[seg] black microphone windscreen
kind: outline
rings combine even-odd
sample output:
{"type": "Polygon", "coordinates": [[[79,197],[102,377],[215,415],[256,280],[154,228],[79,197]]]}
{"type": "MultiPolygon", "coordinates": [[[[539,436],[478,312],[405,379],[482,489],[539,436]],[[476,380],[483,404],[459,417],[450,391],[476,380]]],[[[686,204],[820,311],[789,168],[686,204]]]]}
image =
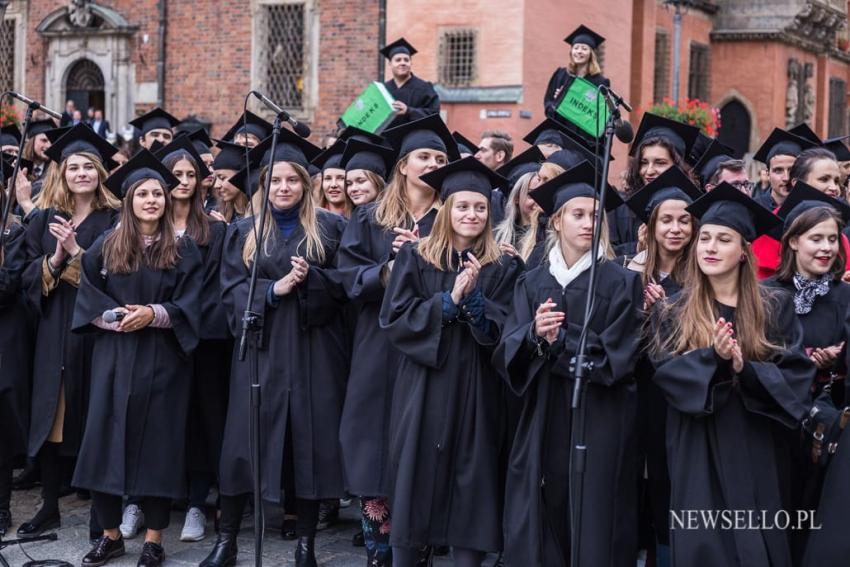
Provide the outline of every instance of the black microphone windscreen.
{"type": "Polygon", "coordinates": [[[296,122],[293,127],[296,134],[303,138],[308,138],[311,134],[311,129],[305,124],[300,122],[296,122]]]}
{"type": "Polygon", "coordinates": [[[622,142],[628,144],[633,140],[634,136],[634,131],[632,125],[628,121],[624,120],[617,125],[615,132],[616,137],[622,142]]]}

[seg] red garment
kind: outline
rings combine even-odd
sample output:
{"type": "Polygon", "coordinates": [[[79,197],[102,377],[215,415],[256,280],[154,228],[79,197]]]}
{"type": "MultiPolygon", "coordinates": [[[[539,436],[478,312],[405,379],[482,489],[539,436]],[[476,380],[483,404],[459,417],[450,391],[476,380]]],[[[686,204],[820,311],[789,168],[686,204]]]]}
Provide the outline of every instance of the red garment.
{"type": "MultiPolygon", "coordinates": [[[[754,254],[757,261],[757,273],[759,280],[762,280],[771,277],[779,267],[781,248],[780,242],[767,235],[763,235],[755,240],[752,244],[754,254]]],[[[845,267],[845,271],[850,270],[850,243],[845,235],[841,233],[841,242],[847,258],[847,263],[845,267]]]]}

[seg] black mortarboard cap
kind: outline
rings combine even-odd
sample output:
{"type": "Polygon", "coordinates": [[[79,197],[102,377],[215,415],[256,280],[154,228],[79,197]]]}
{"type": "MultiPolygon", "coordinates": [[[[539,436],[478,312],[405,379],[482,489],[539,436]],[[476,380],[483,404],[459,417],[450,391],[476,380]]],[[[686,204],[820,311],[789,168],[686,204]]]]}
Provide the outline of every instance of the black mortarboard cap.
{"type": "Polygon", "coordinates": [[[655,207],[668,200],[681,200],[690,205],[703,194],[685,172],[677,166],[672,166],[629,198],[625,203],[644,223],[648,223],[655,207]]]}
{"type": "MultiPolygon", "coordinates": [[[[529,193],[530,197],[538,203],[546,214],[550,216],[554,214],[568,201],[577,197],[584,197],[599,198],[594,185],[596,176],[594,168],[590,162],[585,161],[579,165],[563,173],[548,181],[529,193]]],[[[611,211],[624,203],[613,187],[607,181],[604,185],[607,192],[605,211],[611,211]]]]}
{"type": "Polygon", "coordinates": [[[656,138],[664,138],[671,144],[682,159],[688,158],[699,133],[699,128],[647,112],[643,116],[637,132],[631,146],[629,155],[633,156],[644,140],[656,138]]]}
{"type": "Polygon", "coordinates": [[[402,53],[412,56],[416,54],[417,50],[408,42],[402,37],[386,46],[379,51],[388,59],[392,59],[393,56],[397,54],[402,53]]]}
{"type": "Polygon", "coordinates": [[[250,197],[254,194],[258,187],[261,168],[257,167],[243,167],[228,180],[229,183],[250,197]]]}
{"type": "Polygon", "coordinates": [[[564,143],[563,139],[565,135],[563,126],[549,117],[539,124],[522,139],[532,145],[540,145],[545,143],[554,144],[563,147],[564,143]]]}
{"type": "Polygon", "coordinates": [[[467,138],[457,131],[453,131],[452,135],[458,147],[459,153],[466,153],[471,155],[475,155],[478,150],[478,145],[467,138]]]}
{"type": "Polygon", "coordinates": [[[20,143],[21,137],[21,132],[17,125],[13,123],[10,123],[0,128],[0,146],[12,145],[16,146],[20,143]]]}
{"type": "Polygon", "coordinates": [[[53,162],[60,163],[72,155],[85,152],[99,156],[104,167],[108,170],[114,169],[118,164],[110,158],[119,150],[94,132],[90,127],[83,124],[77,124],[52,143],[45,153],[53,162]]]}
{"type": "Polygon", "coordinates": [[[320,154],[322,150],[307,140],[287,129],[281,128],[275,151],[274,161],[270,153],[272,141],[272,136],[267,137],[257,146],[249,151],[249,157],[252,166],[264,167],[273,162],[291,162],[308,169],[310,162],[320,154]]]}
{"type": "Polygon", "coordinates": [[[206,130],[202,128],[197,129],[189,132],[184,131],[180,133],[179,136],[187,136],[198,154],[212,153],[213,142],[209,136],[206,130]]]}
{"type": "Polygon", "coordinates": [[[605,38],[584,25],[581,25],[576,29],[563,40],[570,45],[581,44],[585,44],[595,50],[605,41],[605,38]]]}
{"type": "Polygon", "coordinates": [[[821,145],[823,142],[817,134],[804,122],[803,122],[788,130],[788,132],[795,135],[810,141],[811,142],[816,145],[821,145]]]}
{"type": "Polygon", "coordinates": [[[225,133],[222,139],[226,141],[232,141],[238,134],[250,134],[256,136],[259,140],[263,140],[272,134],[273,125],[257,115],[249,111],[245,111],[229,130],[225,133]]]}
{"type": "Polygon", "coordinates": [[[165,129],[170,130],[179,125],[181,121],[158,106],[147,113],[131,121],[130,124],[137,128],[143,136],[153,130],[160,129],[165,129]]]}
{"type": "Polygon", "coordinates": [[[850,151],[844,141],[849,136],[841,136],[839,137],[831,138],[824,140],[823,147],[833,153],[839,162],[850,161],[850,151]]]}
{"type": "Polygon", "coordinates": [[[685,161],[692,166],[698,162],[711,143],[715,139],[708,136],[700,131],[692,147],[689,155],[685,161]]]}
{"type": "Polygon", "coordinates": [[[48,138],[52,145],[54,143],[65,134],[72,129],[72,126],[66,126],[50,129],[44,132],[44,133],[48,138]]]}
{"type": "Polygon", "coordinates": [[[738,232],[746,240],[751,242],[761,235],[768,233],[775,227],[781,225],[781,220],[769,210],[730,184],[723,182],[710,192],[706,193],[685,209],[699,219],[702,225],[712,224],[728,227],[738,232]]]}
{"type": "Polygon", "coordinates": [[[341,166],[347,171],[362,169],[370,171],[386,179],[393,167],[395,162],[395,154],[393,150],[382,145],[376,145],[352,137],[346,144],[345,150],[342,157],[341,166]]]}
{"type": "Polygon", "coordinates": [[[540,166],[545,159],[544,155],[537,146],[533,145],[530,148],[515,156],[509,161],[495,171],[508,179],[511,190],[521,176],[527,173],[539,171],[540,166]]]}
{"type": "Polygon", "coordinates": [[[467,157],[448,164],[436,170],[421,176],[421,180],[439,192],[440,198],[444,201],[452,194],[462,191],[470,191],[478,193],[486,197],[489,202],[493,188],[507,189],[507,180],[496,172],[491,170],[481,162],[472,156],[467,157]]]}
{"type": "Polygon", "coordinates": [[[200,179],[206,179],[211,173],[201,158],[188,136],[182,135],[173,139],[171,143],[152,152],[160,161],[165,162],[167,159],[177,155],[184,157],[188,156],[191,160],[195,162],[199,172],[200,179]]]}
{"type": "Polygon", "coordinates": [[[170,191],[179,185],[179,181],[152,153],[145,149],[142,149],[126,163],[109,176],[105,182],[106,187],[118,198],[123,199],[131,186],[144,179],[155,179],[161,182],[166,190],[170,191]]]}
{"type": "MultiPolygon", "coordinates": [[[[845,225],[850,221],[850,206],[847,202],[832,197],[799,180],[795,184],[776,214],[783,219],[782,232],[787,231],[793,222],[802,214],[807,211],[820,206],[830,206],[839,213],[845,225]]],[[[778,240],[781,235],[775,233],[773,236],[778,240]]]]}
{"type": "Polygon", "coordinates": [[[734,154],[734,150],[716,140],[711,140],[709,146],[702,154],[700,158],[694,165],[694,170],[699,176],[702,182],[705,183],[712,177],[721,163],[735,159],[734,154]]]}
{"type": "Polygon", "coordinates": [[[32,173],[34,164],[30,161],[13,154],[7,153],[2,153],[0,156],[2,159],[2,179],[6,180],[10,179],[14,171],[14,165],[16,160],[20,160],[20,165],[19,170],[23,170],[26,169],[28,173],[32,173]]]}
{"type": "Polygon", "coordinates": [[[403,124],[385,131],[383,135],[397,151],[399,158],[403,158],[412,151],[419,149],[429,149],[443,152],[447,154],[449,161],[457,161],[460,157],[457,145],[446,125],[438,114],[432,114],[423,118],[403,124]]]}
{"type": "Polygon", "coordinates": [[[346,126],[340,133],[338,139],[345,141],[352,139],[355,139],[377,145],[381,145],[387,147],[391,147],[382,136],[363,130],[354,126],[346,126]]]}
{"type": "Polygon", "coordinates": [[[246,166],[246,156],[249,152],[249,148],[221,140],[216,140],[216,146],[220,151],[214,156],[213,167],[216,171],[217,169],[238,171],[246,166]]]}
{"type": "Polygon", "coordinates": [[[311,160],[311,163],[319,167],[324,171],[326,169],[343,169],[341,163],[343,154],[346,146],[346,142],[338,139],[338,140],[328,147],[320,152],[316,157],[311,160]]]}
{"type": "Polygon", "coordinates": [[[49,130],[55,129],[57,126],[54,120],[50,119],[40,120],[31,122],[28,129],[27,134],[27,138],[32,138],[39,134],[45,133],[49,130]]]}
{"type": "Polygon", "coordinates": [[[766,140],[756,152],[752,159],[768,165],[772,158],[778,155],[784,155],[796,157],[804,150],[815,146],[816,144],[811,141],[793,134],[787,131],[775,127],[766,140]]]}

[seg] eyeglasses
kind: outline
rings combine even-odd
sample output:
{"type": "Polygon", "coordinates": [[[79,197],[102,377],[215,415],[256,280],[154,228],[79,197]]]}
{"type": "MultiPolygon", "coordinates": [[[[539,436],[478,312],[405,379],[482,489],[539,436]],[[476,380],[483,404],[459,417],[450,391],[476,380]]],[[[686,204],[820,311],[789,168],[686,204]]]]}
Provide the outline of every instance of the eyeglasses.
{"type": "Polygon", "coordinates": [[[740,181],[729,183],[734,187],[740,191],[749,194],[751,193],[755,185],[755,184],[748,180],[744,180],[740,181]]]}

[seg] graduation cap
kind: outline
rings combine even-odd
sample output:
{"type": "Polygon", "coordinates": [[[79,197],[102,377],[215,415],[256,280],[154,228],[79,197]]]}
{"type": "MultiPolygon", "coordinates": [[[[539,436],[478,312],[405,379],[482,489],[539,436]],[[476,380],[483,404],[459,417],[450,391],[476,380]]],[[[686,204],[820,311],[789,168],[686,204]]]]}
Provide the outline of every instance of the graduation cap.
{"type": "Polygon", "coordinates": [[[598,159],[593,151],[576,139],[566,134],[562,135],[562,149],[553,153],[546,158],[544,163],[553,163],[559,166],[566,171],[586,160],[592,163],[597,163],[597,167],[601,170],[601,155],[598,159]]]}
{"type": "Polygon", "coordinates": [[[700,131],[693,145],[690,153],[685,161],[692,166],[697,163],[708,148],[713,140],[715,139],[708,136],[700,131]]]}
{"type": "Polygon", "coordinates": [[[381,146],[390,147],[386,140],[381,136],[361,129],[354,126],[346,126],[339,135],[338,139],[345,141],[354,139],[381,146]]]}
{"type": "Polygon", "coordinates": [[[346,142],[338,139],[337,141],[317,155],[316,157],[311,160],[312,164],[318,167],[323,171],[326,169],[340,169],[344,168],[341,164],[343,154],[346,147],[346,142]]]}
{"type": "Polygon", "coordinates": [[[539,171],[541,163],[546,159],[537,146],[532,145],[530,148],[514,157],[495,171],[508,179],[509,187],[512,188],[520,178],[527,173],[539,171]]]}
{"type": "MultiPolygon", "coordinates": [[[[585,161],[579,165],[563,173],[548,181],[529,193],[530,197],[537,202],[547,215],[552,216],[568,201],[577,197],[590,197],[598,200],[598,195],[594,186],[596,174],[594,169],[590,162],[585,161]]],[[[607,192],[606,197],[606,211],[610,211],[620,206],[623,202],[613,187],[605,181],[604,187],[607,192]]]]}
{"type": "Polygon", "coordinates": [[[21,132],[17,125],[10,123],[0,129],[0,146],[4,146],[11,145],[18,146],[21,139],[21,132]]]}
{"type": "Polygon", "coordinates": [[[396,54],[402,53],[411,56],[415,55],[417,51],[413,46],[402,37],[399,39],[389,44],[379,51],[387,58],[391,60],[396,54]]]}
{"type": "Polygon", "coordinates": [[[768,138],[756,152],[753,159],[762,163],[769,165],[770,160],[777,155],[784,155],[791,156],[796,158],[802,151],[820,144],[793,134],[787,131],[775,127],[768,138]]]}
{"type": "Polygon", "coordinates": [[[142,137],[154,130],[161,129],[170,130],[180,124],[180,120],[159,107],[157,107],[147,113],[129,122],[140,131],[142,137]]]}
{"type": "Polygon", "coordinates": [[[835,156],[837,161],[841,162],[850,161],[850,150],[844,142],[849,136],[839,136],[841,137],[830,138],[824,141],[823,146],[825,148],[832,152],[835,156]]]}
{"type": "Polygon", "coordinates": [[[449,161],[455,161],[461,158],[455,141],[439,114],[432,114],[423,118],[403,124],[385,131],[384,136],[397,151],[400,158],[417,149],[429,149],[443,152],[447,154],[449,161]]]}
{"type": "Polygon", "coordinates": [[[804,122],[788,130],[790,133],[810,141],[816,145],[820,145],[823,143],[819,136],[804,122]]]}
{"type": "Polygon", "coordinates": [[[721,163],[734,159],[734,150],[716,140],[712,139],[708,147],[694,166],[694,170],[696,171],[703,183],[707,183],[714,174],[721,163]]]}
{"type": "Polygon", "coordinates": [[[769,232],[775,227],[781,225],[781,220],[769,210],[730,184],[723,182],[710,192],[706,193],[685,209],[699,219],[703,225],[710,224],[724,226],[732,229],[739,233],[744,239],[751,242],[760,236],[769,232]]]}
{"type": "Polygon", "coordinates": [[[52,143],[45,153],[53,161],[60,164],[71,155],[86,152],[99,157],[104,167],[109,171],[117,167],[118,163],[110,159],[118,150],[86,125],[80,123],[70,129],[52,143]]]}
{"type": "Polygon", "coordinates": [[[235,124],[225,133],[222,139],[231,142],[237,135],[244,134],[248,134],[256,136],[258,140],[263,140],[272,134],[273,125],[257,115],[249,111],[245,111],[235,124]]]}
{"type": "Polygon", "coordinates": [[[584,44],[595,50],[605,41],[605,38],[584,25],[581,25],[576,29],[563,40],[570,45],[580,44],[584,44]]]}
{"type": "Polygon", "coordinates": [[[261,169],[258,167],[244,167],[227,180],[229,183],[250,197],[252,196],[257,189],[259,184],[259,178],[261,169]]]}
{"type": "Polygon", "coordinates": [[[156,150],[151,149],[152,153],[163,163],[167,160],[176,156],[187,157],[194,161],[199,171],[200,180],[210,177],[211,173],[199,155],[189,137],[184,134],[173,139],[171,143],[156,150]]]}
{"type": "Polygon", "coordinates": [[[213,146],[213,142],[204,128],[199,128],[192,131],[183,131],[174,138],[184,136],[188,138],[199,155],[203,154],[212,153],[211,148],[213,146]]]}
{"type": "Polygon", "coordinates": [[[461,154],[466,153],[472,155],[476,154],[478,150],[478,145],[467,138],[457,131],[452,132],[452,136],[456,143],[457,143],[458,149],[461,154]]]}
{"type": "Polygon", "coordinates": [[[700,131],[698,127],[686,124],[651,113],[645,113],[641,121],[628,155],[634,156],[644,140],[655,138],[662,138],[668,141],[674,148],[680,157],[684,159],[688,157],[700,131]]]}
{"type": "Polygon", "coordinates": [[[308,173],[311,178],[321,174],[322,173],[321,169],[312,164],[309,164],[307,169],[308,173]]]}
{"type": "Polygon", "coordinates": [[[154,179],[160,182],[167,192],[179,186],[179,180],[149,151],[142,148],[135,156],[109,176],[105,182],[106,187],[116,196],[121,199],[125,197],[127,192],[132,185],[144,179],[154,179]]]}
{"type": "MultiPolygon", "coordinates": [[[[828,206],[836,210],[840,215],[845,225],[850,221],[850,206],[847,202],[832,197],[799,180],[797,180],[776,215],[783,219],[782,232],[786,232],[797,218],[806,211],[819,207],[828,206]]],[[[781,234],[772,234],[777,240],[781,240],[781,234]]]]}
{"type": "Polygon", "coordinates": [[[507,179],[490,169],[481,162],[472,156],[452,162],[436,170],[421,176],[421,180],[439,192],[441,200],[445,201],[450,195],[462,191],[470,191],[482,194],[489,202],[493,188],[499,188],[503,190],[507,187],[507,179]]]}
{"type": "Polygon", "coordinates": [[[6,180],[11,178],[14,171],[14,167],[16,160],[20,160],[20,165],[19,170],[26,169],[28,173],[32,173],[34,164],[30,161],[22,158],[16,155],[4,152],[5,153],[0,154],[0,160],[2,160],[2,179],[6,180]]]}
{"type": "Polygon", "coordinates": [[[629,198],[625,203],[644,223],[648,223],[654,209],[663,202],[669,200],[675,200],[684,201],[689,205],[701,197],[702,193],[685,172],[677,166],[672,166],[629,198]]]}
{"type": "Polygon", "coordinates": [[[44,132],[51,144],[55,143],[58,139],[72,129],[72,126],[64,126],[66,127],[61,127],[49,129],[44,132]]]}
{"type": "Polygon", "coordinates": [[[272,136],[267,137],[258,145],[250,150],[248,155],[252,166],[262,168],[273,162],[292,162],[308,169],[310,162],[322,153],[321,149],[288,129],[281,128],[278,139],[273,160],[271,154],[272,136]]]}
{"type": "Polygon", "coordinates": [[[529,132],[522,140],[532,145],[553,144],[562,147],[564,146],[564,129],[559,123],[547,117],[546,119],[529,132]]]}
{"type": "Polygon", "coordinates": [[[395,160],[395,155],[393,150],[381,145],[376,145],[352,137],[346,144],[342,157],[340,165],[347,171],[361,169],[373,172],[385,179],[394,166],[395,160]]]}
{"type": "Polygon", "coordinates": [[[27,139],[32,138],[39,134],[45,133],[50,130],[55,129],[57,126],[53,119],[45,119],[31,122],[28,129],[27,134],[27,139]]]}
{"type": "Polygon", "coordinates": [[[237,171],[245,167],[246,160],[246,156],[249,152],[249,148],[221,140],[217,140],[216,146],[220,151],[214,156],[213,167],[216,170],[232,170],[237,171]]]}

